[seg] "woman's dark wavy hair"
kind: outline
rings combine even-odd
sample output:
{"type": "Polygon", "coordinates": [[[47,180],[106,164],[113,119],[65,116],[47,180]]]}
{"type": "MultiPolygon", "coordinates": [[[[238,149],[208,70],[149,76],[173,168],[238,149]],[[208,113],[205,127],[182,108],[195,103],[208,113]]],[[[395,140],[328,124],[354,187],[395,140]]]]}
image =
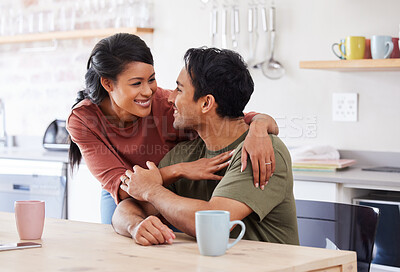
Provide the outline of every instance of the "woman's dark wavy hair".
{"type": "Polygon", "coordinates": [[[243,111],[251,96],[254,90],[254,83],[245,63],[241,56],[237,53],[231,50],[201,47],[202,48],[191,48],[184,54],[185,68],[188,72],[190,76],[192,85],[194,86],[194,102],[200,98],[209,94],[213,95],[218,106],[216,110],[217,114],[221,117],[236,118],[243,116],[243,111]]]}
{"type": "MultiPolygon", "coordinates": [[[[147,64],[154,65],[153,57],[149,48],[144,41],[135,35],[126,33],[119,33],[103,39],[96,44],[92,51],[87,64],[87,71],[85,75],[85,80],[86,88],[78,92],[76,100],[72,108],[84,99],[88,99],[93,103],[98,105],[102,102],[104,98],[108,97],[108,93],[101,84],[101,77],[107,78],[113,81],[116,81],[119,74],[124,71],[127,64],[133,62],[142,62],[147,64]]],[[[75,165],[79,165],[82,155],[77,145],[70,138],[69,161],[72,170],[75,165]]]]}

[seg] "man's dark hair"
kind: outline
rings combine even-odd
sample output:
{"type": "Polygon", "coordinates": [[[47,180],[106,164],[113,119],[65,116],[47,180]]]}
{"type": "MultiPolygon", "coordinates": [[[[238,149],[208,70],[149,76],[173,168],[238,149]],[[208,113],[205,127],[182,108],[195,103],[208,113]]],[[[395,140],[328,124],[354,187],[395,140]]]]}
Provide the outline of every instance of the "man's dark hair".
{"type": "Polygon", "coordinates": [[[236,118],[242,116],[245,106],[248,102],[254,89],[254,83],[245,63],[239,54],[230,50],[203,47],[201,48],[191,48],[184,55],[185,67],[189,74],[194,88],[194,102],[204,96],[209,94],[213,95],[218,106],[216,110],[217,114],[222,117],[236,118]]]}

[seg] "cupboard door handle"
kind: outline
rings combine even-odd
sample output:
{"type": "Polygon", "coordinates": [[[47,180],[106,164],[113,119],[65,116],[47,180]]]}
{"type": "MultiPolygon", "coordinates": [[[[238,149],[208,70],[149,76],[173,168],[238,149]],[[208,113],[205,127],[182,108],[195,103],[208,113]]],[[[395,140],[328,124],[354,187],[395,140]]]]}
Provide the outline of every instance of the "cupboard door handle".
{"type": "Polygon", "coordinates": [[[13,184],[13,190],[28,191],[30,191],[30,187],[29,185],[13,184]]]}

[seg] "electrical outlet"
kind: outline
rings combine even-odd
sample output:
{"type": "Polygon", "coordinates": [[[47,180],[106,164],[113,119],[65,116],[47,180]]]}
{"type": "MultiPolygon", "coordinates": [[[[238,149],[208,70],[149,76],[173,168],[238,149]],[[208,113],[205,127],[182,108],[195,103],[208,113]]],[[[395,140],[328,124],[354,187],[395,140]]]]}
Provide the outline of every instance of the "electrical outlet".
{"type": "Polygon", "coordinates": [[[333,93],[332,100],[332,113],[333,121],[358,122],[358,93],[333,93]]]}

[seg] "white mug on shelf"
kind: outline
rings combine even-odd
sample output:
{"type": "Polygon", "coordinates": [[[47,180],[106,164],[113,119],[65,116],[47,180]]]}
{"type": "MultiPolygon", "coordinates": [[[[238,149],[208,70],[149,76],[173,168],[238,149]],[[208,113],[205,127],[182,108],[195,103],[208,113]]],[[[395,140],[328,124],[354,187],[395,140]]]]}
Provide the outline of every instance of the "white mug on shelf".
{"type": "Polygon", "coordinates": [[[385,59],[389,58],[393,50],[393,46],[392,37],[390,36],[385,36],[375,35],[371,37],[371,54],[373,59],[385,59]]]}

